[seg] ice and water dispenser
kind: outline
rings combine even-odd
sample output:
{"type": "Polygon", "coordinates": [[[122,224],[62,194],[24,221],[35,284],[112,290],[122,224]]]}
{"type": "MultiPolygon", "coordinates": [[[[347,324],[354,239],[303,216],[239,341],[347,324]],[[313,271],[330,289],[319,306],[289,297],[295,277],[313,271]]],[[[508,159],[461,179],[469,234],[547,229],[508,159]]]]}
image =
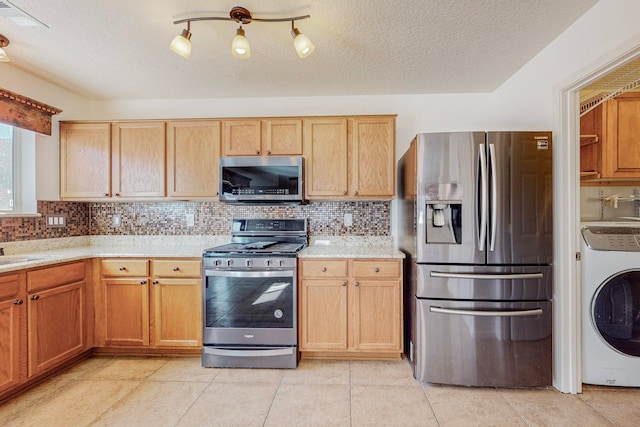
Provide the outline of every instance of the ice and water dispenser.
{"type": "Polygon", "coordinates": [[[462,220],[462,185],[457,183],[439,183],[427,185],[425,193],[426,213],[426,243],[439,243],[461,244],[462,220]]]}

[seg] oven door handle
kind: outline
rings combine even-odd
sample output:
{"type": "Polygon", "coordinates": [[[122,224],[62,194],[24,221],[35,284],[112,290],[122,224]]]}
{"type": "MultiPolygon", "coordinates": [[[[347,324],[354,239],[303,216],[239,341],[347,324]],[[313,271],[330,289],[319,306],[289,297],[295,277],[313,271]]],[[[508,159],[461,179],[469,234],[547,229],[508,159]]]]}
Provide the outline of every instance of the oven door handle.
{"type": "Polygon", "coordinates": [[[437,313],[457,315],[465,315],[481,317],[508,317],[537,316],[543,314],[543,310],[540,308],[528,310],[502,311],[491,311],[471,310],[449,309],[431,306],[430,308],[430,312],[437,313]]]}
{"type": "Polygon", "coordinates": [[[223,277],[246,278],[282,277],[284,276],[289,277],[295,277],[295,269],[290,269],[261,271],[241,270],[243,271],[233,270],[218,270],[204,269],[204,275],[208,277],[223,277]]]}
{"type": "Polygon", "coordinates": [[[288,355],[292,355],[294,352],[294,348],[292,347],[274,349],[256,350],[241,350],[227,349],[213,348],[203,347],[203,353],[208,354],[222,356],[247,357],[279,356],[288,355]]]}

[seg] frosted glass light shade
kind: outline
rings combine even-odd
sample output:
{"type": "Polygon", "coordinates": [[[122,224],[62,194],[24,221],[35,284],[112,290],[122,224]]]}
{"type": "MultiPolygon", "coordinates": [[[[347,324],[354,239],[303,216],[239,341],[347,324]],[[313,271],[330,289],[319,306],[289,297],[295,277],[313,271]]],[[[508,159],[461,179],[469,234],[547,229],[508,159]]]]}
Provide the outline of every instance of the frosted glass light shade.
{"type": "Polygon", "coordinates": [[[250,46],[248,40],[245,36],[244,30],[240,26],[237,30],[236,34],[233,39],[231,47],[232,55],[237,58],[245,59],[250,57],[250,46]]]}
{"type": "Polygon", "coordinates": [[[297,53],[300,58],[305,58],[312,54],[315,49],[314,45],[308,37],[300,32],[296,27],[290,32],[294,38],[294,46],[297,53]]]}
{"type": "Polygon", "coordinates": [[[0,47],[0,62],[10,62],[10,60],[4,49],[0,47]]]}
{"type": "Polygon", "coordinates": [[[181,35],[177,35],[172,41],[169,47],[172,51],[185,58],[185,59],[189,59],[191,51],[191,41],[190,43],[191,34],[187,29],[183,30],[181,35]]]}

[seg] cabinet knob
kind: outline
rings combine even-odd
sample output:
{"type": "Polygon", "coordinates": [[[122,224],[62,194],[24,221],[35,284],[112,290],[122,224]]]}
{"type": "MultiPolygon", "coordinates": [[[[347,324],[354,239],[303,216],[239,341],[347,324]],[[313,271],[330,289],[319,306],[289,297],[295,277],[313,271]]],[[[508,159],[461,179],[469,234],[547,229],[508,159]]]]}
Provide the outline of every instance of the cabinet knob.
{"type": "Polygon", "coordinates": [[[15,300],[13,304],[15,305],[19,305],[23,304],[23,300],[22,299],[19,299],[15,300]]]}
{"type": "Polygon", "coordinates": [[[267,155],[271,155],[271,150],[267,150],[267,155]]]}
{"type": "Polygon", "coordinates": [[[126,271],[127,267],[126,269],[126,266],[123,266],[119,267],[119,270],[122,271],[126,271]]]}
{"type": "Polygon", "coordinates": [[[120,193],[115,193],[115,196],[120,196],[120,193]]]}
{"type": "Polygon", "coordinates": [[[157,280],[153,280],[152,284],[153,283],[155,285],[156,285],[160,282],[157,280]]]}
{"type": "Polygon", "coordinates": [[[259,155],[260,154],[260,150],[256,150],[256,155],[259,155]]]}
{"type": "Polygon", "coordinates": [[[140,283],[142,285],[146,284],[148,282],[145,280],[141,280],[140,283]]]}
{"type": "Polygon", "coordinates": [[[181,269],[177,266],[173,268],[173,271],[177,271],[176,272],[180,270],[181,269]]]}
{"type": "Polygon", "coordinates": [[[347,282],[345,281],[343,281],[342,284],[343,287],[347,285],[347,282]]]}
{"type": "Polygon", "coordinates": [[[347,195],[347,191],[344,191],[343,194],[344,195],[346,196],[347,195]]]}
{"type": "Polygon", "coordinates": [[[377,266],[374,270],[377,274],[380,270],[377,266]]]}
{"type": "Polygon", "coordinates": [[[324,272],[328,271],[327,270],[327,268],[326,267],[322,267],[321,271],[324,272]]]}
{"type": "Polygon", "coordinates": [[[358,195],[358,191],[356,190],[354,193],[355,197],[356,196],[358,195]]]}
{"type": "Polygon", "coordinates": [[[356,287],[359,286],[359,282],[356,281],[354,284],[356,287]]]}
{"type": "Polygon", "coordinates": [[[40,297],[37,295],[32,295],[31,298],[31,300],[38,300],[40,297]]]}
{"type": "Polygon", "coordinates": [[[109,195],[109,193],[103,193],[104,198],[105,197],[108,197],[109,195]]]}

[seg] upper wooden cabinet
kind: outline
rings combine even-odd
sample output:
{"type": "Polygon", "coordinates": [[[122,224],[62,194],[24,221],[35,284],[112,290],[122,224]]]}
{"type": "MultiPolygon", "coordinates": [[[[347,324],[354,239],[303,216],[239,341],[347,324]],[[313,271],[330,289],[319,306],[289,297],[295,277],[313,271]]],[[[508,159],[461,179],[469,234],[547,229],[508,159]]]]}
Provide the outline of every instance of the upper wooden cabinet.
{"type": "Polygon", "coordinates": [[[284,119],[274,118],[265,120],[255,119],[227,120],[223,121],[223,133],[222,156],[302,156],[302,119],[284,119]]]}
{"type": "Polygon", "coordinates": [[[334,118],[316,118],[306,119],[304,123],[304,132],[305,154],[307,161],[306,186],[308,199],[386,199],[393,198],[395,194],[395,117],[389,116],[374,117],[334,118]]]}
{"type": "Polygon", "coordinates": [[[605,179],[612,178],[634,180],[640,180],[640,93],[630,92],[618,96],[603,103],[583,116],[580,121],[580,164],[581,178],[586,179],[600,178],[605,179]]]}
{"type": "Polygon", "coordinates": [[[221,126],[220,121],[210,121],[173,121],[167,123],[167,196],[175,198],[214,198],[218,192],[218,164],[220,149],[220,142],[221,126]]]}
{"type": "Polygon", "coordinates": [[[111,125],[107,123],[60,123],[60,158],[61,198],[66,199],[81,199],[109,197],[111,193],[111,125]]]}

